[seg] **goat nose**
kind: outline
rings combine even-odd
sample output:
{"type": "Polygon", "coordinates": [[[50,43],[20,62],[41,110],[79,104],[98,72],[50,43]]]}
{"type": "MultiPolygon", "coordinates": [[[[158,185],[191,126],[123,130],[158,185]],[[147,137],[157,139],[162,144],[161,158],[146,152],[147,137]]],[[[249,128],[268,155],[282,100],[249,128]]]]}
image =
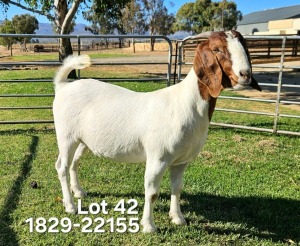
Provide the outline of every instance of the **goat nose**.
{"type": "Polygon", "coordinates": [[[244,77],[246,79],[250,79],[250,71],[248,70],[241,70],[240,72],[240,76],[244,77]]]}

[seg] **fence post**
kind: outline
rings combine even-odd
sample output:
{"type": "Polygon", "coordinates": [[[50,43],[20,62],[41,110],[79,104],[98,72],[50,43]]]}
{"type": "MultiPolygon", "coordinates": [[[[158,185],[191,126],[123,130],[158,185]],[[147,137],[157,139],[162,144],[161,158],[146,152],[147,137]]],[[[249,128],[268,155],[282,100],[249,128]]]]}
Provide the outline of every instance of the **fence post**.
{"type": "Polygon", "coordinates": [[[177,81],[180,82],[181,78],[181,73],[183,58],[182,60],[183,54],[183,47],[185,42],[184,40],[182,41],[181,42],[178,47],[179,47],[178,54],[178,74],[177,81]]]}
{"type": "Polygon", "coordinates": [[[279,68],[278,83],[277,90],[277,94],[275,111],[273,129],[273,133],[277,133],[277,129],[279,114],[280,101],[281,97],[280,95],[282,86],[282,79],[284,64],[283,65],[284,61],[285,51],[286,37],[283,37],[282,40],[282,46],[280,63],[279,68]]]}
{"type": "Polygon", "coordinates": [[[167,76],[167,86],[170,86],[171,84],[171,78],[172,62],[172,56],[173,50],[172,41],[169,39],[165,39],[168,43],[169,45],[168,60],[167,76]]]}
{"type": "MultiPolygon", "coordinates": [[[[81,44],[80,46],[81,42],[80,38],[81,37],[77,36],[78,42],[77,40],[78,49],[77,53],[78,51],[78,57],[80,54],[81,48],[81,44]]],[[[78,74],[78,79],[80,79],[80,69],[77,70],[78,74]]]]}
{"type": "Polygon", "coordinates": [[[175,46],[175,57],[174,68],[174,72],[173,83],[175,86],[176,82],[177,71],[178,55],[178,41],[176,41],[175,46]]]}

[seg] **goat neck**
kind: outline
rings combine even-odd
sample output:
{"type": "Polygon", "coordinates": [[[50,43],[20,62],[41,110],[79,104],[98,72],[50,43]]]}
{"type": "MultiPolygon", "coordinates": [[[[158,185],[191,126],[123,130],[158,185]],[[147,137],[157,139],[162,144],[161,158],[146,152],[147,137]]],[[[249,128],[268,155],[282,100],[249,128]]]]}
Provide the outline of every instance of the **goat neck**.
{"type": "Polygon", "coordinates": [[[216,102],[216,98],[212,97],[209,92],[208,88],[202,83],[200,82],[198,77],[194,69],[195,68],[192,68],[184,80],[179,84],[182,88],[181,87],[181,91],[185,100],[189,100],[189,104],[195,105],[196,108],[200,115],[207,114],[208,119],[210,122],[215,108],[216,102]]]}

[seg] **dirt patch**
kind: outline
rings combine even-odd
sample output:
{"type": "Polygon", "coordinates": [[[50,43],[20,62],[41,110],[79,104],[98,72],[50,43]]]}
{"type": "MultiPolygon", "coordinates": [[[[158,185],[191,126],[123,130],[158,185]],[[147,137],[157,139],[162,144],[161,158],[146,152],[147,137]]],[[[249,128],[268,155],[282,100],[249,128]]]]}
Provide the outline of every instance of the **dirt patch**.
{"type": "Polygon", "coordinates": [[[236,142],[242,142],[246,141],[246,138],[243,137],[239,135],[235,135],[231,138],[236,142]]]}
{"type": "Polygon", "coordinates": [[[276,140],[272,139],[264,139],[266,140],[261,140],[258,142],[258,146],[262,148],[267,148],[278,147],[278,142],[277,144],[276,140]]]}

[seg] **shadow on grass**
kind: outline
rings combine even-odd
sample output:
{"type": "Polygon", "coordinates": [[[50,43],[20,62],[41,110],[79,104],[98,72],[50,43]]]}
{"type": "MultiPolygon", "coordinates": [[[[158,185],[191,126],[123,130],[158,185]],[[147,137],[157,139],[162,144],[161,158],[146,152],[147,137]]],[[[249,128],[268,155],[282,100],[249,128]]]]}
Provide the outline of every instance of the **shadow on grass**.
{"type": "Polygon", "coordinates": [[[205,222],[204,228],[207,232],[221,235],[228,234],[240,234],[240,237],[247,236],[257,237],[259,239],[268,239],[274,241],[280,241],[284,242],[289,239],[299,242],[300,240],[300,202],[295,200],[280,198],[258,197],[228,197],[205,194],[189,195],[191,194],[183,194],[182,198],[188,201],[188,204],[182,206],[182,211],[185,213],[189,211],[205,218],[204,224],[205,222]],[[226,229],[212,224],[212,223],[218,221],[225,223],[236,223],[246,225],[246,229],[236,229],[232,226],[226,229]]]}
{"type": "Polygon", "coordinates": [[[38,130],[31,128],[33,129],[20,129],[4,130],[0,130],[0,135],[5,136],[18,135],[31,134],[29,135],[38,134],[46,134],[51,133],[55,134],[55,132],[54,128],[42,129],[38,129],[38,130]]]}
{"type": "Polygon", "coordinates": [[[30,172],[33,159],[35,155],[39,139],[37,136],[32,136],[31,144],[30,144],[28,152],[25,157],[22,163],[21,168],[17,177],[14,181],[12,186],[7,195],[4,201],[4,204],[1,210],[0,215],[0,245],[19,245],[17,235],[11,227],[13,221],[11,215],[18,206],[20,196],[22,192],[22,187],[30,172]]]}
{"type": "MultiPolygon", "coordinates": [[[[181,198],[186,202],[181,206],[183,214],[192,213],[196,214],[199,221],[192,222],[187,217],[187,224],[201,224],[198,230],[203,230],[210,234],[220,235],[233,234],[238,235],[241,241],[245,238],[256,238],[259,240],[267,239],[276,242],[286,242],[291,239],[296,242],[300,242],[300,201],[281,198],[257,197],[228,197],[212,195],[204,193],[194,195],[183,193],[181,198]],[[240,224],[243,226],[234,225],[232,224],[240,224]]],[[[103,194],[100,192],[91,192],[88,196],[102,199],[108,196],[114,196],[122,198],[138,198],[144,201],[144,195],[136,193],[120,194],[108,193],[110,194],[103,194]]],[[[158,210],[162,212],[168,214],[169,208],[169,202],[158,210]]],[[[170,200],[170,194],[162,193],[159,199],[170,200]]],[[[158,209],[157,206],[154,210],[154,216],[158,209]]]]}

